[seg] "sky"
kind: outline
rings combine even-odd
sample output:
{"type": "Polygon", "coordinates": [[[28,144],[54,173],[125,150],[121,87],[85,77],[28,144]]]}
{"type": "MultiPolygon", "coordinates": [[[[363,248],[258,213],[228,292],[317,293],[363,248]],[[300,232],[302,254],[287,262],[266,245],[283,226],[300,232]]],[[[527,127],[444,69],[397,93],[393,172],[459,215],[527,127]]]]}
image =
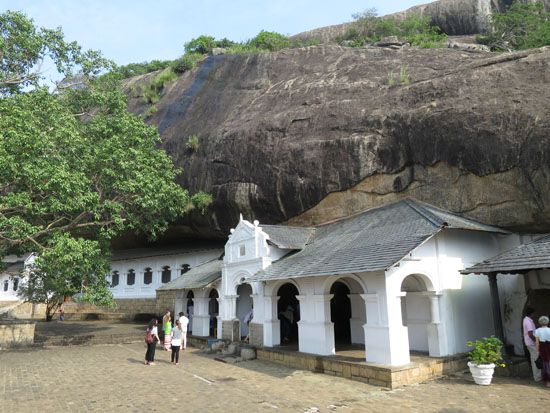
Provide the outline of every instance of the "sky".
{"type": "Polygon", "coordinates": [[[0,13],[9,10],[19,10],[34,20],[36,25],[49,28],[62,27],[66,40],[71,41],[75,40],[85,49],[101,50],[105,57],[113,60],[119,65],[156,59],[174,59],[184,54],[184,43],[204,33],[219,38],[226,37],[235,41],[244,41],[253,37],[262,30],[273,31],[289,35],[316,28],[351,21],[351,15],[374,7],[382,15],[403,10],[416,4],[426,3],[431,0],[376,0],[363,2],[356,0],[273,0],[269,1],[249,0],[148,0],[0,0],[0,13]]]}

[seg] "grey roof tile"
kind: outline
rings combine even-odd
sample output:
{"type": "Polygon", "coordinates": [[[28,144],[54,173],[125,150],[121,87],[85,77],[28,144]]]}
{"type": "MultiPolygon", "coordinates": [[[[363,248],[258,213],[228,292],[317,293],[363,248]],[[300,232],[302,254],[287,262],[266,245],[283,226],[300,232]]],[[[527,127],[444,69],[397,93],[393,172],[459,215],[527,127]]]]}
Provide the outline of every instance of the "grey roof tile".
{"type": "Polygon", "coordinates": [[[260,225],[262,231],[269,235],[269,242],[278,247],[284,249],[303,249],[311,238],[315,231],[315,228],[297,227],[292,227],[277,225],[260,225]]]}
{"type": "Polygon", "coordinates": [[[445,227],[494,232],[507,232],[498,228],[484,225],[411,199],[407,199],[395,203],[368,210],[354,216],[318,226],[304,247],[300,251],[286,256],[248,279],[254,281],[341,274],[348,273],[383,270],[394,264],[405,256],[412,250],[445,227]]]}
{"type": "Polygon", "coordinates": [[[464,274],[472,273],[509,272],[516,272],[525,270],[550,268],[550,235],[545,235],[530,243],[521,245],[493,257],[461,271],[464,274]]]}
{"type": "Polygon", "coordinates": [[[184,289],[201,288],[205,287],[221,278],[222,264],[222,260],[217,258],[215,259],[204,263],[191,269],[191,270],[159,288],[156,290],[175,290],[184,289]]]}

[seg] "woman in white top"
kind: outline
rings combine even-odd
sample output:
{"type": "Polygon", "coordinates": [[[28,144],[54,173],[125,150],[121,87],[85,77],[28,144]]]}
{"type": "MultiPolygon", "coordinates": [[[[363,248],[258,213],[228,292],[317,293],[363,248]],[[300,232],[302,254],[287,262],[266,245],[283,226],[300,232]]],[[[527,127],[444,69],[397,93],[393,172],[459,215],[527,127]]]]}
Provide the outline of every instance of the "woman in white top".
{"type": "Polygon", "coordinates": [[[536,347],[543,361],[543,365],[541,370],[542,374],[542,379],[546,386],[546,387],[550,387],[550,329],[548,326],[550,320],[548,316],[541,316],[538,320],[541,327],[535,330],[534,335],[536,339],[536,347]]]}
{"type": "Polygon", "coordinates": [[[182,339],[183,333],[179,319],[176,321],[176,325],[171,331],[171,362],[179,366],[179,353],[182,346],[182,339]]]}

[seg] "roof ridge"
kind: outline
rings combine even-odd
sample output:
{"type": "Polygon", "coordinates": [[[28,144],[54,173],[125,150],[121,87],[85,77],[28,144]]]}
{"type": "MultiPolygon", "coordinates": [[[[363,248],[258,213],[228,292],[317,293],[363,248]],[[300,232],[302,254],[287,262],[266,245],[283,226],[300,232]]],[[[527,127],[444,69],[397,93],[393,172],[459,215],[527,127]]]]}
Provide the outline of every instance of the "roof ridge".
{"type": "Polygon", "coordinates": [[[440,228],[445,226],[448,224],[439,218],[425,207],[415,200],[411,198],[405,198],[403,201],[412,209],[424,218],[433,225],[440,228]]]}

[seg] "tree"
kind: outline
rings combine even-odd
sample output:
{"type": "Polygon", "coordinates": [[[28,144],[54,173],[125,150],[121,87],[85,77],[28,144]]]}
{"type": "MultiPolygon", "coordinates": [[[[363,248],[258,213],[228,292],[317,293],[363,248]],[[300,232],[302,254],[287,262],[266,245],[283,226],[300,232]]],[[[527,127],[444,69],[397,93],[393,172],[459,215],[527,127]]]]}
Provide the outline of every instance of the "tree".
{"type": "Polygon", "coordinates": [[[486,34],[476,37],[480,43],[488,45],[492,50],[499,51],[519,50],[546,46],[550,44],[550,13],[545,11],[543,3],[539,2],[530,4],[515,2],[503,13],[495,13],[491,19],[491,28],[486,34]]]}
{"type": "Polygon", "coordinates": [[[202,35],[193,39],[185,44],[184,46],[186,53],[195,53],[206,54],[211,52],[214,47],[216,47],[216,41],[214,37],[206,35],[202,35]]]}
{"type": "MultiPolygon", "coordinates": [[[[59,54],[54,56],[63,67],[80,68],[79,82],[67,82],[53,94],[39,86],[39,78],[34,69],[39,59],[52,45],[48,37],[39,36],[31,21],[17,13],[9,12],[0,16],[3,25],[1,51],[31,49],[33,56],[18,66],[14,60],[9,64],[3,57],[0,78],[0,148],[0,258],[7,254],[34,251],[40,256],[28,275],[28,287],[22,289],[24,298],[30,301],[46,303],[51,315],[63,296],[81,292],[84,300],[105,305],[112,300],[105,283],[109,240],[125,231],[142,232],[153,238],[165,230],[170,222],[194,206],[202,210],[209,198],[200,193],[192,197],[174,181],[178,171],[167,154],[159,148],[160,140],[157,130],[127,111],[126,100],[114,73],[93,78],[89,69],[96,73],[102,58],[98,52],[80,53],[80,48],[72,45],[66,54],[61,32],[55,32],[59,54]],[[22,85],[38,87],[23,93],[22,85]],[[17,77],[22,82],[12,83],[17,77]]],[[[11,59],[20,59],[20,55],[8,54],[11,59]]]]}

